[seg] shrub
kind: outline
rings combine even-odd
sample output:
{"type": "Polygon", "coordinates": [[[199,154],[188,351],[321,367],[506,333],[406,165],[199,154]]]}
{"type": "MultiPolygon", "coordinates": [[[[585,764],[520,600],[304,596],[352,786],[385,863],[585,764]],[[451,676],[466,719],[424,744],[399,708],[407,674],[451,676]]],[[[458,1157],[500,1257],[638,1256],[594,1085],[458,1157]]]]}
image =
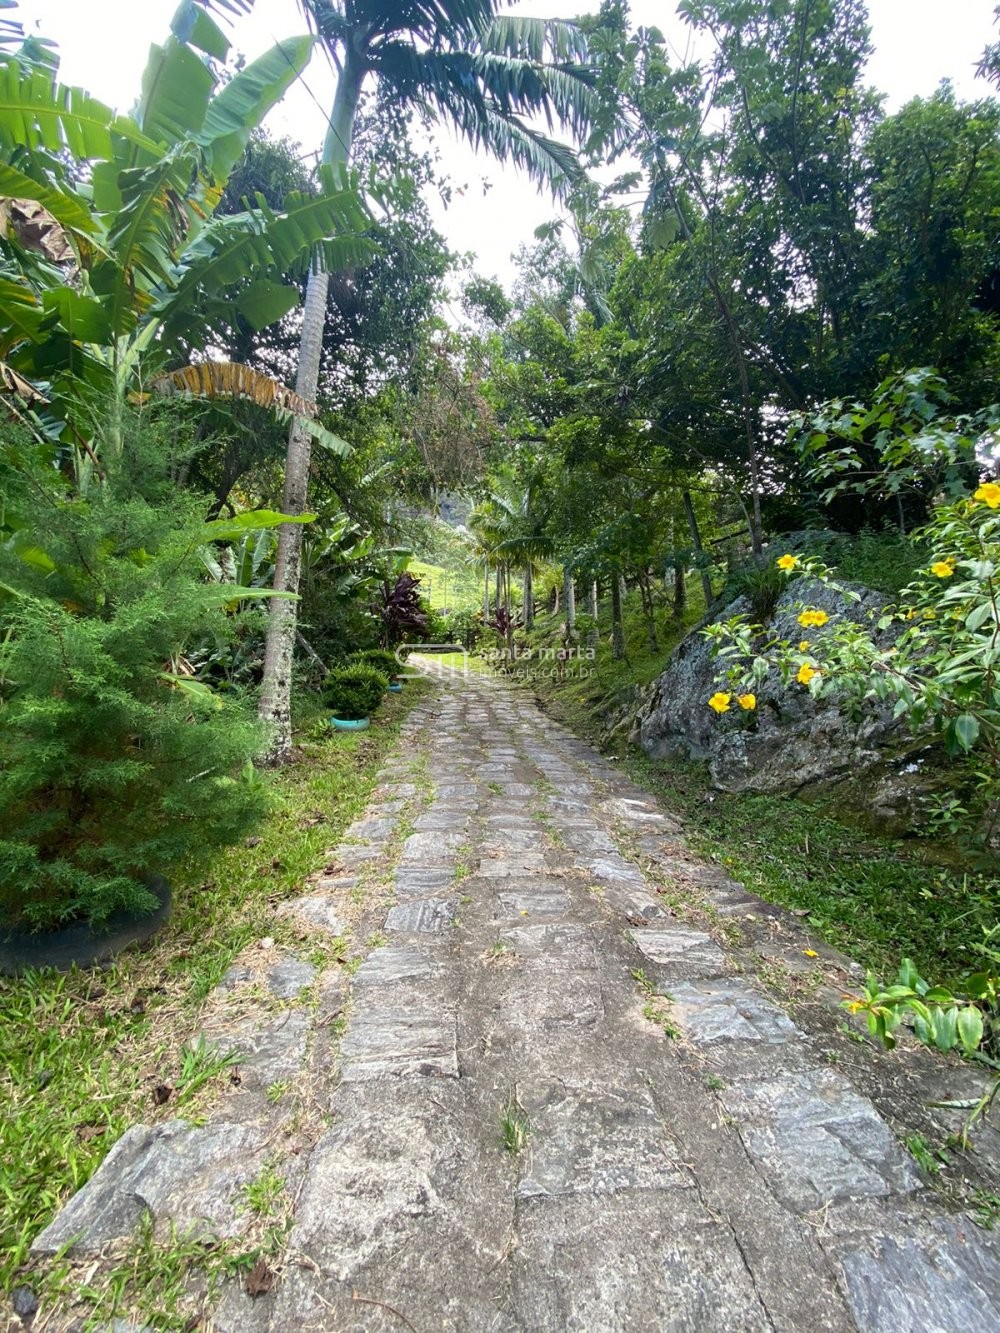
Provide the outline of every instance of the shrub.
{"type": "Polygon", "coordinates": [[[389,677],[370,665],[359,664],[332,670],[326,678],[323,687],[323,701],[334,716],[343,720],[359,720],[370,716],[377,708],[386,692],[389,682],[389,677]]]}
{"type": "Polygon", "coordinates": [[[737,596],[745,596],[750,603],[754,622],[763,625],[769,624],[775,612],[779,598],[784,588],[784,580],[781,572],[772,561],[763,562],[751,561],[732,571],[728,590],[737,596]]]}
{"type": "Polygon", "coordinates": [[[222,610],[233,589],[205,583],[198,549],[205,543],[205,501],[179,492],[169,480],[167,452],[157,428],[143,428],[81,498],[54,466],[54,453],[17,440],[5,444],[0,462],[0,487],[7,501],[0,552],[0,717],[5,739],[0,765],[0,907],[4,926],[44,928],[80,918],[98,926],[119,909],[142,913],[157,906],[142,877],[240,838],[264,811],[265,795],[251,765],[264,734],[238,691],[224,701],[185,673],[184,648],[195,637],[222,634],[237,621],[222,610]]]}
{"type": "Polygon", "coordinates": [[[372,667],[391,681],[399,674],[400,664],[395,654],[387,649],[365,649],[351,654],[349,661],[351,665],[358,664],[372,667]]]}

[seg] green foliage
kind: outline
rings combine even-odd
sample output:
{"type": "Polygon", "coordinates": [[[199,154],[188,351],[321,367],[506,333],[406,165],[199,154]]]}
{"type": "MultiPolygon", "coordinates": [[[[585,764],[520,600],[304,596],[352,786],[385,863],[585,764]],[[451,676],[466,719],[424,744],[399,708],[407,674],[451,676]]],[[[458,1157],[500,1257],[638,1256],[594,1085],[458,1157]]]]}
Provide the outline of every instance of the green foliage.
{"type": "Polygon", "coordinates": [[[395,653],[389,650],[376,648],[363,650],[351,654],[349,661],[352,665],[356,664],[370,666],[391,681],[399,674],[400,664],[395,653]]]}
{"type": "Polygon", "coordinates": [[[20,439],[7,441],[2,454],[0,488],[7,498],[0,552],[1,618],[5,633],[0,661],[0,695],[5,742],[0,772],[0,900],[6,922],[42,928],[80,917],[100,926],[117,909],[153,908],[141,878],[237,839],[263,814],[265,799],[250,762],[263,744],[261,730],[238,695],[223,700],[188,675],[183,652],[197,636],[223,636],[231,624],[222,608],[242,590],[203,582],[199,549],[207,533],[199,497],[179,495],[170,479],[173,432],[169,424],[134,427],[124,452],[84,500],[71,493],[50,454],[20,439]]]}
{"type": "MultiPolygon", "coordinates": [[[[0,1194],[0,1287],[9,1292],[33,1239],[66,1200],[89,1179],[113,1145],[131,1125],[174,1117],[174,1096],[161,1107],[151,1105],[149,1072],[174,1090],[182,1083],[185,1050],[197,1049],[205,998],[243,948],[269,934],[296,952],[303,946],[288,918],[275,918],[274,902],[300,893],[303,880],[327,861],[329,848],[364,809],[379,771],[397,738],[399,721],[427,687],[418,679],[404,695],[392,696],[372,728],[358,735],[342,734],[337,745],[303,743],[303,760],[291,768],[264,774],[271,794],[270,808],[253,839],[216,851],[207,867],[200,855],[176,873],[172,917],[146,950],[125,952],[99,971],[35,972],[16,978],[0,978],[0,1096],[6,1112],[0,1119],[0,1160],[4,1165],[4,1187],[0,1194]],[[314,819],[320,808],[329,819],[314,819]]],[[[143,1315],[154,1327],[164,1309],[163,1291],[155,1290],[143,1315]]],[[[323,940],[323,946],[346,961],[338,941],[323,940]]],[[[134,1318],[136,1302],[116,1312],[134,1318]]],[[[202,1109],[198,1101],[184,1108],[189,1115],[202,1109]]]]}
{"type": "Polygon", "coordinates": [[[372,666],[358,664],[332,670],[323,681],[323,702],[334,716],[343,720],[358,720],[366,718],[375,712],[385,695],[389,682],[389,677],[372,666]]]}
{"type": "MultiPolygon", "coordinates": [[[[775,673],[786,688],[805,688],[815,698],[835,697],[856,709],[872,702],[891,705],[894,714],[916,728],[931,726],[951,757],[975,754],[980,835],[989,844],[1000,814],[1000,485],[991,481],[977,486],[975,442],[965,431],[966,422],[946,419],[921,393],[925,376],[918,371],[882,388],[882,423],[870,449],[874,461],[863,467],[860,442],[870,426],[872,413],[859,405],[839,415],[835,404],[820,409],[802,444],[819,477],[862,474],[856,482],[839,479],[827,494],[833,499],[845,485],[894,493],[935,481],[953,497],[934,506],[927,524],[911,536],[932,557],[895,603],[863,624],[800,603],[798,620],[806,637],[797,644],[763,632],[740,616],[706,630],[725,669],[725,681],[734,692],[753,691],[775,673]],[[899,396],[897,412],[885,400],[899,396]]],[[[786,554],[773,563],[782,578],[812,577],[856,600],[857,595],[840,587],[820,560],[786,554]]],[[[997,428],[995,413],[979,423],[988,435],[997,428]]]]}
{"type": "Polygon", "coordinates": [[[744,596],[750,601],[752,614],[755,622],[765,626],[770,622],[785,583],[781,573],[771,561],[751,561],[735,569],[731,574],[728,591],[734,596],[744,596]]]}
{"type": "MultiPolygon", "coordinates": [[[[862,994],[843,1002],[849,1012],[864,1014],[870,1033],[890,1049],[896,1045],[896,1032],[907,1018],[914,1036],[925,1045],[945,1054],[955,1050],[967,1057],[983,1061],[996,1070],[1000,1046],[1000,953],[994,945],[1000,926],[985,932],[985,940],[975,946],[983,961],[975,972],[963,978],[953,989],[924,980],[911,958],[904,958],[895,981],[886,986],[870,971],[862,994]]],[[[978,1117],[986,1115],[1000,1090],[1000,1075],[996,1075],[990,1089],[967,1107],[971,1112],[966,1125],[966,1133],[978,1117]]]]}

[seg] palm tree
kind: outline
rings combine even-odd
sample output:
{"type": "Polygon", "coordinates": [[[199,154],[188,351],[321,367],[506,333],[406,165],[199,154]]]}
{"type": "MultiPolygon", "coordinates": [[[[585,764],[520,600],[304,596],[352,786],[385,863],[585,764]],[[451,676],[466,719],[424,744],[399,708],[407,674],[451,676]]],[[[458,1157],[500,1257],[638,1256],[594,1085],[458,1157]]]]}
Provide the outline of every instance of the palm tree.
{"type": "MultiPolygon", "coordinates": [[[[451,123],[470,143],[527,170],[536,179],[558,189],[580,175],[574,152],[534,127],[532,118],[543,116],[549,128],[558,123],[579,137],[588,128],[596,104],[584,58],[585,42],[579,29],[571,24],[501,15],[506,0],[299,0],[338,69],[338,82],[323,151],[323,163],[340,172],[350,160],[356,113],[363,86],[370,77],[377,79],[381,96],[451,123]]],[[[293,601],[279,596],[271,605],[259,714],[275,728],[271,760],[282,763],[291,751],[290,690],[297,615],[293,601]]],[[[314,267],[307,285],[295,392],[310,402],[316,399],[328,290],[328,274],[314,267]]],[[[283,512],[300,515],[306,506],[311,446],[310,436],[294,425],[288,437],[283,512]]],[[[301,529],[293,524],[281,529],[274,587],[280,593],[296,593],[299,580],[301,529]]]]}

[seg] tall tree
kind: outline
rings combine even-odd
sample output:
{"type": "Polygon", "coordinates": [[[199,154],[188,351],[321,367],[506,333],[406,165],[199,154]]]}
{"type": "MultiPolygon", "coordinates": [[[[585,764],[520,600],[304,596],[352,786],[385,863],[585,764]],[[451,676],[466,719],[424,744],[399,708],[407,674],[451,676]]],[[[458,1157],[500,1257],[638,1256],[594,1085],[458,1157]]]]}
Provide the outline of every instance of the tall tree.
{"type": "MultiPolygon", "coordinates": [[[[378,80],[380,95],[450,122],[474,145],[526,168],[536,179],[559,185],[579,174],[574,152],[535,128],[530,119],[543,115],[550,127],[557,122],[579,136],[588,128],[593,109],[589,75],[581,63],[586,45],[577,26],[501,15],[501,0],[300,0],[338,68],[338,83],[323,150],[323,162],[335,170],[343,169],[351,158],[356,118],[363,87],[370,76],[378,80]]],[[[275,598],[270,615],[259,714],[274,726],[273,761],[284,762],[291,750],[290,710],[291,672],[295,641],[296,609],[292,599],[275,598]]],[[[316,267],[310,275],[304,309],[296,392],[308,401],[316,397],[329,284],[329,273],[316,267]]],[[[284,513],[302,514],[307,498],[311,442],[304,430],[290,430],[285,476],[284,513]]],[[[281,529],[274,589],[295,594],[299,580],[302,534],[296,524],[281,529]]]]}

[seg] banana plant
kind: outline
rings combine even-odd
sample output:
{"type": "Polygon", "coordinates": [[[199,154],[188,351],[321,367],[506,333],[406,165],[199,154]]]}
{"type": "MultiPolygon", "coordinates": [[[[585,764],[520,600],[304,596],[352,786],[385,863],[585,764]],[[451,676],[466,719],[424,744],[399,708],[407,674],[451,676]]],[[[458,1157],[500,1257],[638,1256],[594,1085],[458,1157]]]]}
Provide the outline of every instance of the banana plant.
{"type": "MultiPolygon", "coordinates": [[[[228,55],[229,41],[203,0],[181,0],[165,42],[152,48],[135,114],[119,115],[81,90],[61,86],[54,57],[29,42],[13,53],[0,49],[0,359],[4,389],[13,411],[43,434],[75,447],[81,487],[100,466],[100,453],[121,448],[121,410],[129,395],[170,365],[222,340],[237,315],[260,329],[293,309],[299,294],[287,277],[311,263],[334,269],[369,259],[372,249],[364,234],[372,219],[355,179],[345,170],[322,170],[317,196],[290,195],[281,214],[259,200],[237,215],[213,217],[226,183],[256,126],[306,67],[317,40],[309,34],[284,40],[224,82],[219,63],[228,55]]],[[[216,395],[233,390],[246,397],[247,377],[203,385],[216,395]]],[[[343,454],[348,446],[312,425],[322,442],[343,454]]],[[[226,0],[225,9],[247,9],[245,0],[226,0]]]]}

